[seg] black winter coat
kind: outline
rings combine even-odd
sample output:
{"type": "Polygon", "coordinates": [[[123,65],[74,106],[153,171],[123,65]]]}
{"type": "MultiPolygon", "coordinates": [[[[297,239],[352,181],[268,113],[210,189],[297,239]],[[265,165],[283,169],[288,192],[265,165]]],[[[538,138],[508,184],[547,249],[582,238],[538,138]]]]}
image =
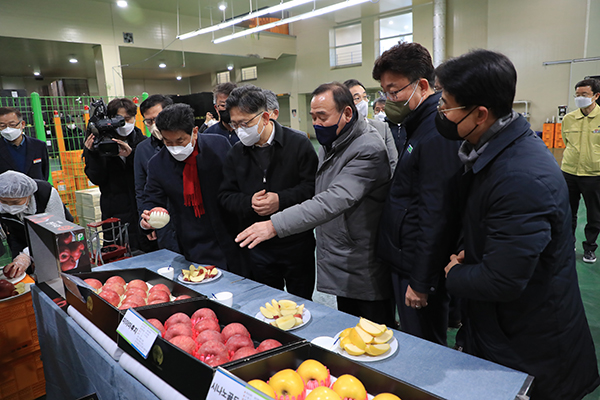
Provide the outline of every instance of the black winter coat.
{"type": "MultiPolygon", "coordinates": [[[[148,161],[164,147],[162,142],[153,136],[150,136],[148,140],[144,140],[137,146],[134,161],[135,185],[136,199],[138,210],[138,217],[142,215],[145,195],[145,187],[147,179],[148,161]]],[[[167,224],[165,227],[157,231],[157,239],[160,249],[164,248],[179,253],[180,251],[177,241],[175,232],[172,224],[167,224]]],[[[166,209],[169,210],[168,204],[166,209]]]]}
{"type": "MultiPolygon", "coordinates": [[[[41,180],[48,181],[49,177],[49,158],[46,143],[35,138],[27,136],[23,139],[27,141],[26,146],[26,152],[25,165],[26,171],[20,171],[32,178],[41,180]]],[[[7,143],[3,138],[0,138],[0,173],[6,172],[8,170],[17,170],[12,156],[8,149],[11,144],[7,143]]]]}
{"type": "Polygon", "coordinates": [[[560,169],[553,156],[538,137],[533,134],[527,121],[520,116],[494,137],[463,179],[471,182],[465,205],[464,230],[465,261],[453,267],[447,276],[447,287],[450,293],[463,299],[466,309],[460,334],[466,334],[465,352],[525,372],[535,377],[531,400],[580,399],[600,383],[593,344],[582,303],[575,266],[568,191],[560,169]]]}
{"type": "MultiPolygon", "coordinates": [[[[256,222],[269,220],[270,216],[261,217],[252,208],[252,195],[261,190],[278,193],[279,199],[279,211],[313,197],[315,189],[315,178],[318,162],[318,157],[312,144],[303,133],[282,126],[273,120],[275,132],[274,140],[271,146],[271,160],[265,174],[258,164],[252,148],[245,146],[240,142],[236,143],[228,153],[224,166],[224,179],[220,187],[219,199],[224,208],[229,212],[238,216],[238,228],[239,232],[256,222]]],[[[302,233],[283,238],[276,237],[271,240],[261,243],[259,247],[276,247],[283,243],[288,244],[306,240],[314,241],[313,231],[309,230],[302,233]]]]}
{"type": "Polygon", "coordinates": [[[378,256],[391,266],[393,271],[410,279],[411,288],[418,292],[431,294],[435,293],[445,266],[447,265],[450,255],[456,252],[459,230],[458,200],[456,186],[462,164],[458,156],[459,142],[447,140],[440,135],[435,127],[434,119],[440,94],[435,94],[428,97],[401,125],[400,136],[406,138],[399,152],[398,162],[381,218],[378,243],[378,256]]]}
{"type": "Polygon", "coordinates": [[[148,176],[145,191],[144,210],[150,210],[155,207],[165,207],[169,201],[171,223],[175,229],[179,247],[187,260],[204,264],[211,264],[246,277],[248,272],[243,250],[234,241],[235,225],[230,216],[219,205],[218,198],[219,186],[223,179],[223,165],[227,153],[231,147],[227,139],[219,135],[207,134],[199,134],[197,142],[198,151],[197,166],[205,214],[199,218],[195,216],[193,207],[185,206],[183,196],[183,172],[185,164],[174,159],[164,146],[148,163],[148,176]]]}
{"type": "Polygon", "coordinates": [[[140,231],[138,227],[139,220],[136,204],[134,174],[134,160],[136,148],[139,143],[148,138],[136,127],[125,139],[132,149],[132,153],[123,161],[120,156],[112,157],[100,156],[97,152],[84,148],[85,172],[90,181],[99,186],[101,194],[100,203],[103,219],[114,217],[120,218],[123,223],[129,222],[129,238],[132,249],[139,249],[140,231]]]}

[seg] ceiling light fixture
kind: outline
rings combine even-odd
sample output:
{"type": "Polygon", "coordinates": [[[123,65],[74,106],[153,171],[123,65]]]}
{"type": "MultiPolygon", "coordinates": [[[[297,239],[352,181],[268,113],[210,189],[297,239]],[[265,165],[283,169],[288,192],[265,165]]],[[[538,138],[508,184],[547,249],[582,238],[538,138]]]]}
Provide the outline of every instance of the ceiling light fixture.
{"type": "Polygon", "coordinates": [[[180,75],[175,78],[179,81],[183,79],[182,78],[180,75]]]}
{"type": "Polygon", "coordinates": [[[117,5],[122,8],[126,8],[128,5],[127,1],[123,0],[119,0],[118,2],[117,0],[117,5]]]}
{"type": "Polygon", "coordinates": [[[159,64],[159,68],[166,68],[167,65],[163,62],[162,62],[159,64]]]}
{"type": "Polygon", "coordinates": [[[40,72],[34,72],[34,74],[33,72],[34,76],[40,76],[40,72]]]}
{"type": "Polygon", "coordinates": [[[273,28],[277,26],[291,23],[325,14],[370,1],[371,0],[348,0],[313,11],[277,21],[238,32],[234,34],[228,35],[214,40],[213,43],[217,44],[254,33],[273,28]]]}
{"type": "Polygon", "coordinates": [[[227,68],[229,71],[233,70],[234,66],[230,64],[227,66],[227,68]]]}
{"type": "Polygon", "coordinates": [[[216,31],[235,25],[248,20],[260,17],[264,15],[281,11],[302,5],[304,4],[313,2],[313,0],[292,0],[278,5],[250,13],[242,17],[235,18],[231,20],[214,25],[184,34],[177,37],[178,39],[183,40],[199,35],[216,31]]]}
{"type": "Polygon", "coordinates": [[[77,63],[78,63],[78,61],[75,57],[71,57],[69,60],[69,62],[74,64],[77,63]]]}
{"type": "Polygon", "coordinates": [[[227,9],[227,3],[223,1],[224,2],[219,3],[219,7],[218,5],[219,10],[224,11],[227,9]]]}

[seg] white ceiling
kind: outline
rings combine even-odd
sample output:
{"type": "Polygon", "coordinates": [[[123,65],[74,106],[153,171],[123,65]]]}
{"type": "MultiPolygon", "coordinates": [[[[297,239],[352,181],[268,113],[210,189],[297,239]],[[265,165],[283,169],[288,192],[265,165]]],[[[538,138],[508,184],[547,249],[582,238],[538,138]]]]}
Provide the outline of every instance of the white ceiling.
{"type": "MultiPolygon", "coordinates": [[[[93,43],[87,44],[5,37],[0,37],[0,45],[3,60],[0,64],[0,76],[17,77],[31,77],[34,71],[42,71],[42,76],[57,78],[92,78],[96,76],[93,48],[93,43]],[[69,58],[75,55],[79,62],[75,64],[69,63],[69,58]]],[[[268,62],[271,60],[248,57],[196,53],[166,50],[154,57],[156,50],[122,46],[120,50],[121,63],[131,65],[122,69],[124,79],[171,79],[177,76],[188,77],[223,70],[229,64],[233,64],[236,68],[268,62]],[[166,69],[157,68],[159,61],[164,61],[167,65],[166,69]]],[[[181,14],[197,16],[200,10],[204,17],[212,8],[213,15],[220,12],[217,7],[222,0],[128,0],[129,6],[176,14],[178,5],[181,14]]],[[[341,22],[384,13],[411,5],[411,0],[372,0],[372,2],[349,8],[341,12],[329,14],[325,17],[341,22]]],[[[236,16],[248,13],[251,1],[253,9],[262,8],[279,4],[281,0],[224,0],[228,3],[227,18],[231,17],[231,9],[236,16]]],[[[317,9],[341,0],[314,0],[317,9]]],[[[294,8],[294,13],[304,13],[313,9],[313,2],[305,6],[294,8]]],[[[104,3],[114,4],[117,0],[91,0],[104,3]]]]}

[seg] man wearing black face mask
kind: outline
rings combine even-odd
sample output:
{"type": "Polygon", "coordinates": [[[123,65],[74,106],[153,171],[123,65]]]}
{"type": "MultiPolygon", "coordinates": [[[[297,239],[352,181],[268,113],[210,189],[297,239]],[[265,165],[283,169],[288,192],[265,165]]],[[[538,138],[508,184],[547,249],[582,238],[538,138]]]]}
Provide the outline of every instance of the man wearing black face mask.
{"type": "Polygon", "coordinates": [[[239,141],[239,139],[234,129],[229,125],[230,121],[229,111],[226,107],[226,101],[230,94],[237,86],[235,83],[229,82],[228,82],[217,85],[213,90],[213,98],[215,110],[219,116],[219,122],[206,129],[203,133],[219,134],[227,138],[232,146],[239,141]]]}
{"type": "Polygon", "coordinates": [[[339,310],[391,326],[395,323],[389,269],[380,263],[375,254],[376,233],[382,206],[387,193],[390,176],[390,166],[386,148],[380,134],[363,119],[359,117],[350,91],[342,84],[335,82],[319,86],[313,93],[310,111],[318,141],[322,146],[319,152],[319,163],[316,175],[315,197],[271,215],[270,220],[253,224],[237,236],[236,241],[242,246],[254,247],[260,243],[276,236],[281,238],[316,228],[317,256],[317,290],[336,295],[339,310]]]}
{"type": "Polygon", "coordinates": [[[443,89],[436,124],[441,135],[458,140],[465,138],[459,153],[464,166],[465,191],[463,208],[464,250],[453,256],[445,269],[447,274],[446,284],[450,293],[461,298],[466,312],[459,335],[463,336],[464,352],[528,373],[536,378],[530,395],[532,400],[581,399],[596,388],[600,382],[593,343],[579,291],[573,247],[568,188],[557,163],[542,141],[531,130],[526,119],[512,110],[517,78],[515,67],[506,56],[486,50],[477,50],[446,62],[436,69],[436,78],[443,89]]]}
{"type": "Polygon", "coordinates": [[[454,195],[455,185],[454,181],[460,168],[460,163],[457,155],[458,143],[446,140],[439,135],[435,127],[434,120],[439,96],[432,90],[433,66],[429,52],[418,43],[401,43],[385,52],[376,60],[373,71],[373,78],[379,80],[387,98],[385,109],[388,118],[395,124],[401,123],[400,135],[404,140],[399,150],[398,162],[388,197],[382,215],[379,229],[378,254],[392,270],[392,280],[402,331],[442,345],[446,345],[449,298],[445,290],[443,269],[450,255],[455,252],[458,238],[456,199],[454,195]]]}

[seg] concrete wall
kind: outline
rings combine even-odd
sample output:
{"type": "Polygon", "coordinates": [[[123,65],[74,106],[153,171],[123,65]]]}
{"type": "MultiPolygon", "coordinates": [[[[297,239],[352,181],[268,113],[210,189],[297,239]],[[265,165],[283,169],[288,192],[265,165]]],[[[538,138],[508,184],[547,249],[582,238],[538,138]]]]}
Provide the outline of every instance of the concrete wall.
{"type": "MultiPolygon", "coordinates": [[[[543,66],[543,61],[566,60],[585,57],[600,56],[600,17],[600,0],[447,0],[447,57],[460,55],[474,48],[487,48],[505,53],[514,62],[518,72],[517,99],[531,101],[530,120],[534,129],[539,130],[544,121],[556,114],[558,105],[569,104],[573,107],[571,97],[573,84],[587,74],[600,74],[600,62],[543,66]]],[[[221,54],[245,55],[255,53],[275,61],[258,65],[258,80],[249,82],[270,89],[277,93],[289,93],[289,110],[298,109],[297,117],[289,117],[292,127],[310,130],[310,118],[307,113],[307,94],[322,82],[357,78],[372,90],[379,86],[371,77],[371,69],[376,56],[378,15],[359,17],[354,9],[333,19],[322,17],[296,22],[291,30],[297,38],[264,34],[238,39],[218,45],[211,44],[209,35],[184,41],[176,47],[188,51],[221,54]],[[329,61],[329,36],[332,28],[361,21],[364,60],[361,65],[344,68],[331,68],[329,61]]],[[[109,46],[120,45],[122,31],[134,32],[137,47],[160,49],[176,36],[176,14],[132,9],[116,12],[112,4],[87,0],[63,0],[56,2],[37,0],[4,3],[0,21],[0,35],[99,44],[109,46]],[[23,21],[27,21],[27,30],[23,29],[23,21]]],[[[133,80],[124,82],[126,95],[139,95],[141,91],[185,94],[210,90],[215,83],[215,74],[210,73],[180,81],[167,80],[163,81],[133,80]]],[[[428,0],[413,0],[414,40],[423,44],[431,50],[433,4],[428,0]]],[[[2,86],[7,88],[19,86],[29,89],[40,83],[29,78],[2,77],[2,86]]],[[[198,18],[181,17],[181,32],[198,28],[198,18]]],[[[97,84],[89,87],[93,95],[98,89],[97,84]]]]}

